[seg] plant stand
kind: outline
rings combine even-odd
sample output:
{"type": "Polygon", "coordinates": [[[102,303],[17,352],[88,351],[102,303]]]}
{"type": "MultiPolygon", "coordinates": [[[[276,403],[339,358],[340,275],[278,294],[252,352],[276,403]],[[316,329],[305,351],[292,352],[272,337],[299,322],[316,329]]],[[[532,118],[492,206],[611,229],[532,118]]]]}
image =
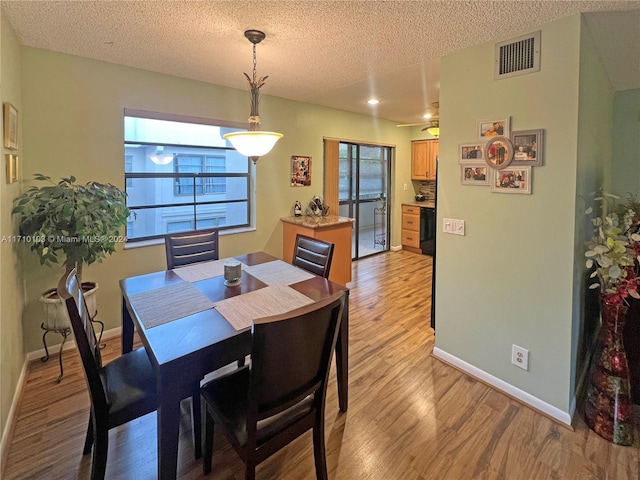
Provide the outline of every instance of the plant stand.
{"type": "MultiPolygon", "coordinates": [[[[58,298],[56,289],[49,289],[41,296],[40,301],[43,302],[46,320],[40,326],[44,331],[42,339],[46,355],[41,358],[42,363],[48,361],[50,357],[46,339],[49,332],[53,332],[63,336],[63,340],[60,346],[59,353],[60,374],[57,379],[56,383],[60,383],[64,373],[62,357],[63,348],[67,338],[72,332],[65,304],[58,298]]],[[[82,282],[83,294],[92,324],[100,324],[100,332],[98,338],[98,344],[101,349],[105,346],[100,344],[104,327],[103,322],[95,319],[97,315],[96,292],[98,288],[98,284],[94,282],[82,282]]]]}
{"type": "Polygon", "coordinates": [[[67,338],[71,333],[70,328],[50,328],[46,326],[44,322],[40,325],[44,332],[42,339],[45,351],[45,356],[41,357],[41,362],[45,362],[49,360],[50,357],[46,341],[46,337],[49,332],[53,332],[61,334],[63,336],[63,340],[60,346],[59,355],[60,374],[57,379],[56,383],[60,383],[64,374],[62,356],[63,348],[67,338]]]}
{"type": "MultiPolygon", "coordinates": [[[[63,340],[60,346],[58,357],[59,355],[60,374],[57,379],[56,383],[60,383],[64,375],[62,356],[63,348],[68,336],[71,335],[71,331],[70,327],[65,327],[53,328],[49,327],[43,322],[40,328],[44,330],[44,333],[42,339],[45,351],[45,355],[40,359],[43,363],[49,360],[50,356],[46,340],[47,334],[51,332],[57,333],[63,336],[63,340]]],[[[94,318],[90,320],[94,324],[100,324],[100,332],[98,336],[98,344],[100,349],[104,348],[105,345],[100,343],[104,329],[104,323],[94,318]]]]}

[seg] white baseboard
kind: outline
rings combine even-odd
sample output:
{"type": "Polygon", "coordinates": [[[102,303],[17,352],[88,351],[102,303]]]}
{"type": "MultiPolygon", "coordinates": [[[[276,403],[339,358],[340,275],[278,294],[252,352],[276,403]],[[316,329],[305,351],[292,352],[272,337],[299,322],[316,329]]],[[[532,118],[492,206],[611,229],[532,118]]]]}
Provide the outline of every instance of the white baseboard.
{"type": "MultiPolygon", "coordinates": [[[[58,354],[61,342],[59,341],[62,337],[54,332],[47,335],[47,340],[51,340],[57,336],[57,343],[51,345],[47,344],[50,356],[54,356],[58,354]]],[[[26,361],[28,362],[45,357],[45,350],[44,347],[36,351],[28,352],[26,361]]],[[[105,340],[122,335],[121,334],[121,327],[117,327],[103,332],[102,339],[105,340]]],[[[63,351],[75,348],[75,342],[72,337],[67,339],[64,346],[63,351]]]]}
{"type": "Polygon", "coordinates": [[[401,251],[402,249],[402,245],[397,245],[399,246],[390,246],[390,251],[394,252],[397,251],[401,251]]]}
{"type": "Polygon", "coordinates": [[[575,410],[575,397],[571,403],[571,412],[566,412],[545,402],[534,396],[509,384],[498,378],[436,347],[433,350],[433,355],[444,362],[449,364],[484,383],[493,387],[511,397],[523,403],[544,415],[573,430],[571,422],[573,414],[575,410]]]}
{"type": "Polygon", "coordinates": [[[2,476],[6,462],[8,451],[8,446],[12,437],[15,424],[18,405],[26,378],[28,370],[28,361],[25,359],[13,396],[10,409],[8,413],[7,422],[3,430],[2,437],[0,441],[0,478],[2,476]]]}

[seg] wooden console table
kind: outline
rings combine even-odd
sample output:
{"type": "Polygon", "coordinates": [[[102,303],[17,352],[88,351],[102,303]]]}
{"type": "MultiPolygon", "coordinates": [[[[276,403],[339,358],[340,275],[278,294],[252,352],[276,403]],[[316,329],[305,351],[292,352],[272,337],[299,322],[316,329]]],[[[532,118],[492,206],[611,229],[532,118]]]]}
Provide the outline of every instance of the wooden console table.
{"type": "Polygon", "coordinates": [[[295,240],[298,233],[311,237],[331,242],[335,244],[329,280],[345,286],[351,279],[352,247],[352,228],[355,220],[351,218],[330,215],[328,216],[292,216],[280,218],[283,223],[283,258],[287,263],[292,263],[295,245],[295,240]]]}

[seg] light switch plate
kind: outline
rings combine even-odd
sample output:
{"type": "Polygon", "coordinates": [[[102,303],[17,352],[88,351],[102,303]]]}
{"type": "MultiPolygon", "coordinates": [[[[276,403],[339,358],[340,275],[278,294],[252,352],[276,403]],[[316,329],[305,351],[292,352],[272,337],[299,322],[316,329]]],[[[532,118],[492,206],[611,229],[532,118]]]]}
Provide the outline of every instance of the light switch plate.
{"type": "Polygon", "coordinates": [[[458,235],[465,235],[465,221],[459,219],[443,218],[443,232],[446,233],[458,235]]]}

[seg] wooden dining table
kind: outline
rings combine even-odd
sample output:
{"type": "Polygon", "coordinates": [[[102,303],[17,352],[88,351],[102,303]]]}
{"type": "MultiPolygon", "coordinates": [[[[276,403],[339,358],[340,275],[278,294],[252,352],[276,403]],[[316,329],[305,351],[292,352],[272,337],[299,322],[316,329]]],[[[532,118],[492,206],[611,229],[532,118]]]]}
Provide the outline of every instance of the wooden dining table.
{"type": "MultiPolygon", "coordinates": [[[[250,355],[251,339],[250,316],[259,314],[259,305],[275,303],[268,308],[292,310],[295,304],[278,304],[277,300],[290,297],[292,301],[312,303],[328,297],[339,291],[349,291],[346,287],[299,269],[263,252],[258,252],[232,257],[242,264],[241,284],[230,287],[225,285],[222,265],[227,259],[127,278],[120,281],[122,296],[122,353],[130,352],[133,347],[134,330],[137,331],[156,373],[158,402],[157,417],[158,479],[175,479],[177,475],[178,444],[181,400],[192,396],[198,389],[201,381],[208,373],[250,355]]],[[[348,294],[336,347],[336,361],[339,407],[342,412],[347,411],[348,401],[348,294]]]]}

